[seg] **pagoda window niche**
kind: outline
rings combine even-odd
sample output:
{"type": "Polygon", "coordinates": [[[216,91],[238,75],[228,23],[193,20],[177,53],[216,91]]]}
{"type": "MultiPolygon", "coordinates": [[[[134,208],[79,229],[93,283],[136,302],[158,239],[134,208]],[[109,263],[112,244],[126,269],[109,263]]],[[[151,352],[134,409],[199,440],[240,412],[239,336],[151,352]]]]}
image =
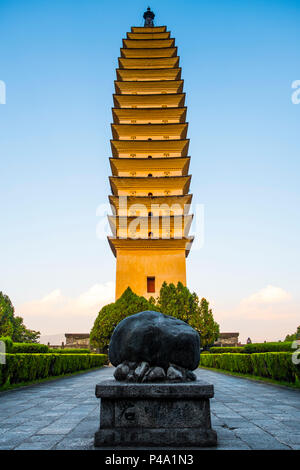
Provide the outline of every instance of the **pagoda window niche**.
{"type": "Polygon", "coordinates": [[[152,277],[147,277],[147,292],[150,293],[155,293],[155,277],[151,276],[152,277]]]}

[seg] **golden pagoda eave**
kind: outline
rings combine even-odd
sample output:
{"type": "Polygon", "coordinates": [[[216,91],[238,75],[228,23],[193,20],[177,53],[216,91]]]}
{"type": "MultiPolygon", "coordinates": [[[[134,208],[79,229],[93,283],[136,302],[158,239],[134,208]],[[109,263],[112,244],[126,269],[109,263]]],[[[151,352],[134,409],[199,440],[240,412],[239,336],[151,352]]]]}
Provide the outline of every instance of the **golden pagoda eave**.
{"type": "Polygon", "coordinates": [[[107,238],[114,256],[117,257],[117,250],[150,250],[174,250],[178,251],[184,249],[185,251],[185,256],[187,257],[190,251],[194,239],[193,235],[186,238],[176,239],[127,239],[115,238],[109,235],[107,238]]]}
{"type": "Polygon", "coordinates": [[[183,176],[187,175],[189,168],[190,161],[190,157],[189,156],[185,157],[180,157],[158,158],[153,159],[137,158],[110,158],[110,163],[113,176],[119,176],[120,171],[154,171],[161,171],[165,170],[172,171],[181,171],[183,176]]]}
{"type": "Polygon", "coordinates": [[[119,191],[128,191],[128,193],[133,190],[146,191],[152,192],[153,190],[162,191],[182,191],[182,195],[188,193],[191,180],[191,175],[186,176],[175,176],[153,177],[120,177],[110,176],[109,179],[112,192],[115,195],[119,195],[119,191]]]}
{"type": "Polygon", "coordinates": [[[132,39],[123,39],[123,48],[140,48],[144,49],[151,48],[167,48],[174,47],[175,42],[175,38],[169,38],[167,39],[136,39],[138,40],[132,39]]]}
{"type": "Polygon", "coordinates": [[[128,226],[133,221],[137,219],[141,222],[142,225],[147,223],[147,233],[151,228],[151,224],[154,226],[158,225],[160,230],[165,226],[169,226],[171,230],[175,228],[181,221],[181,226],[184,231],[184,238],[187,238],[193,219],[193,214],[186,215],[181,215],[157,216],[146,217],[148,216],[122,216],[108,215],[109,222],[112,233],[115,235],[117,230],[121,227],[128,226]],[[169,220],[169,224],[165,223],[169,220]]]}
{"type": "Polygon", "coordinates": [[[135,48],[122,48],[120,49],[121,57],[124,58],[157,58],[176,57],[178,51],[176,46],[173,47],[157,48],[152,49],[148,48],[147,49],[135,48]]]}
{"type": "Polygon", "coordinates": [[[146,94],[175,94],[182,93],[184,84],[184,80],[168,80],[130,81],[123,81],[115,80],[115,86],[116,94],[122,94],[126,95],[135,94],[133,95],[146,94]]]}
{"type": "Polygon", "coordinates": [[[184,106],[185,98],[186,94],[184,93],[171,93],[151,95],[152,94],[141,94],[137,95],[131,94],[113,94],[114,106],[121,109],[136,109],[145,108],[162,109],[175,108],[184,106]]]}
{"type": "Polygon", "coordinates": [[[187,107],[183,106],[184,107],[170,108],[172,107],[166,108],[116,108],[117,107],[112,108],[112,112],[114,123],[119,124],[131,124],[132,119],[137,123],[141,123],[146,124],[150,119],[152,125],[153,124],[163,123],[163,121],[167,121],[167,123],[185,123],[186,119],[187,107]]]}
{"type": "Polygon", "coordinates": [[[153,32],[149,33],[145,32],[141,32],[135,33],[131,32],[127,32],[127,39],[169,39],[170,37],[170,31],[167,31],[163,32],[153,32]]]}
{"type": "MultiPolygon", "coordinates": [[[[126,196],[126,210],[130,209],[131,206],[136,204],[145,206],[148,212],[150,210],[152,205],[156,205],[160,206],[164,204],[171,208],[174,204],[181,206],[184,214],[186,214],[189,212],[192,200],[193,195],[190,193],[183,195],[175,195],[153,196],[126,196]]],[[[108,196],[111,207],[116,214],[118,214],[120,209],[120,201],[120,197],[116,195],[110,195],[108,196]]],[[[121,209],[123,209],[122,205],[121,209]]]]}
{"type": "Polygon", "coordinates": [[[162,70],[166,68],[178,68],[180,59],[178,55],[173,57],[169,57],[157,58],[158,57],[150,58],[144,58],[140,57],[134,58],[129,58],[119,57],[118,60],[119,68],[122,69],[132,70],[137,69],[139,70],[142,69],[146,70],[151,69],[162,70]]]}
{"type": "Polygon", "coordinates": [[[173,68],[152,68],[154,69],[146,68],[136,69],[128,68],[122,68],[116,69],[117,81],[133,82],[142,81],[156,81],[173,80],[178,81],[181,79],[181,75],[182,69],[179,67],[173,68]]]}
{"type": "Polygon", "coordinates": [[[117,124],[113,123],[111,125],[113,140],[149,140],[150,137],[153,140],[163,140],[165,135],[169,138],[165,140],[182,140],[186,139],[188,128],[188,123],[160,123],[154,124],[150,123],[142,124],[117,124]],[[133,135],[135,139],[132,138],[133,135]]]}
{"type": "Polygon", "coordinates": [[[189,144],[189,139],[183,139],[181,140],[177,139],[173,140],[169,139],[163,140],[154,140],[150,141],[146,140],[113,140],[112,138],[111,143],[112,153],[114,157],[118,158],[122,158],[134,155],[137,157],[139,153],[139,155],[151,155],[155,158],[158,158],[154,156],[158,154],[158,157],[164,156],[169,157],[176,157],[178,156],[183,157],[187,156],[189,144]],[[166,153],[170,154],[168,156],[164,155],[166,153]],[[123,157],[119,156],[125,154],[123,157]]]}
{"type": "Polygon", "coordinates": [[[140,33],[149,32],[153,33],[158,32],[166,32],[167,28],[167,26],[163,25],[159,26],[155,26],[149,27],[141,26],[143,27],[137,26],[132,26],[131,28],[131,32],[135,33],[142,32],[140,33]]]}

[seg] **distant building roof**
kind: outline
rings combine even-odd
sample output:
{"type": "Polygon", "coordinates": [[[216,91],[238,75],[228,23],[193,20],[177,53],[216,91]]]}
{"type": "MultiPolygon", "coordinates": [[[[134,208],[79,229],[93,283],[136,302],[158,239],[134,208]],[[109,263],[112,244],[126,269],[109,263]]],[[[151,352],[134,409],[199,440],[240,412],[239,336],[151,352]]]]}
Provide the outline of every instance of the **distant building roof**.
{"type": "Polygon", "coordinates": [[[227,333],[220,333],[219,338],[225,338],[238,337],[239,335],[239,333],[237,332],[232,332],[227,333]]]}
{"type": "Polygon", "coordinates": [[[65,333],[65,337],[68,338],[74,337],[76,338],[80,338],[84,339],[85,338],[89,338],[90,334],[88,333],[65,333]]]}

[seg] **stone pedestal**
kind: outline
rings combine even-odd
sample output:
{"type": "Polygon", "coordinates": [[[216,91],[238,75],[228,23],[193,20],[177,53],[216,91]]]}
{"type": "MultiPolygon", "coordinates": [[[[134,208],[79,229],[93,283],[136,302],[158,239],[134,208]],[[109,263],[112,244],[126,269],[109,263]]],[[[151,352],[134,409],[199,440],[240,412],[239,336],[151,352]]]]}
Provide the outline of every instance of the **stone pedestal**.
{"type": "Polygon", "coordinates": [[[100,428],[95,434],[95,447],[149,447],[153,446],[158,447],[194,447],[213,446],[217,444],[217,436],[215,431],[211,428],[210,407],[209,399],[213,397],[214,393],[213,386],[202,381],[179,383],[127,383],[108,380],[96,385],[96,397],[101,398],[100,419],[100,428]]]}

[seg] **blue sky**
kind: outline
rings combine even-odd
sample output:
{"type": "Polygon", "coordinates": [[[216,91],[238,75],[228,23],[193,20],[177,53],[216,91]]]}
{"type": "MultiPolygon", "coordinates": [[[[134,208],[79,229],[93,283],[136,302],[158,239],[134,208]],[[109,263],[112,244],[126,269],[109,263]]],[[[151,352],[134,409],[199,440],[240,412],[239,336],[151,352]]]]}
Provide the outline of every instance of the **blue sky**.
{"type": "MultiPolygon", "coordinates": [[[[205,242],[202,249],[192,251],[187,261],[188,287],[210,300],[222,331],[239,331],[243,342],[249,335],[254,340],[281,339],[300,323],[299,266],[299,198],[299,138],[300,106],[292,103],[292,81],[300,79],[299,22],[300,5],[298,1],[167,1],[149,3],[156,14],[156,24],[166,24],[176,39],[187,95],[192,181],[194,204],[205,204],[205,242]]],[[[0,203],[1,217],[0,246],[1,254],[0,289],[9,295],[29,327],[40,329],[43,334],[63,333],[70,330],[88,331],[101,305],[111,299],[115,274],[115,260],[106,241],[96,238],[97,206],[107,202],[110,148],[109,144],[113,85],[121,41],[132,25],[141,26],[143,12],[148,4],[138,1],[114,2],[67,0],[0,0],[0,79],[7,83],[6,105],[0,104],[0,203]]]]}

